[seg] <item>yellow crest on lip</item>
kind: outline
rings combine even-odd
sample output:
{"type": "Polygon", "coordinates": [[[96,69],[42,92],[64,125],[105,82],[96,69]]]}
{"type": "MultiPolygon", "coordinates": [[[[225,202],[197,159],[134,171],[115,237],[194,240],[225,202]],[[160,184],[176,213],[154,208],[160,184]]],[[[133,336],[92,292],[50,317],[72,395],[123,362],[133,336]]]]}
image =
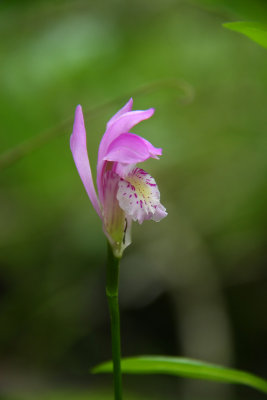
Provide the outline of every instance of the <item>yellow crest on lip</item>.
{"type": "Polygon", "coordinates": [[[135,222],[137,219],[140,224],[147,219],[152,219],[157,221],[163,218],[163,212],[165,209],[160,203],[160,194],[156,183],[153,177],[143,170],[135,167],[125,179],[121,178],[118,184],[118,190],[117,197],[120,207],[125,211],[126,215],[131,217],[135,222]]]}

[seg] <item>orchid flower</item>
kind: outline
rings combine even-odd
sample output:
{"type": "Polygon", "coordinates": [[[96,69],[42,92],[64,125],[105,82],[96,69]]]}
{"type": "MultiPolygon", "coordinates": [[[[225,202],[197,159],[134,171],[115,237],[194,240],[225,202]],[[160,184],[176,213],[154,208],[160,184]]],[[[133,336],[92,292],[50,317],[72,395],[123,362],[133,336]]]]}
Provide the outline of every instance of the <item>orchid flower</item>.
{"type": "Polygon", "coordinates": [[[76,109],[73,130],[70,140],[70,146],[77,169],[87,193],[95,209],[103,223],[103,229],[111,245],[115,255],[121,256],[123,251],[131,242],[130,236],[132,220],[141,223],[145,220],[159,221],[167,215],[166,210],[160,202],[160,193],[154,178],[142,169],[135,165],[150,158],[158,159],[163,149],[154,147],[149,141],[129,131],[138,123],[151,117],[154,112],[153,108],[142,111],[132,111],[133,100],[131,98],[127,104],[112,117],[107,124],[106,129],[99,146],[97,168],[97,181],[98,197],[94,185],[87,151],[86,136],[82,107],[78,105],[76,109]]]}

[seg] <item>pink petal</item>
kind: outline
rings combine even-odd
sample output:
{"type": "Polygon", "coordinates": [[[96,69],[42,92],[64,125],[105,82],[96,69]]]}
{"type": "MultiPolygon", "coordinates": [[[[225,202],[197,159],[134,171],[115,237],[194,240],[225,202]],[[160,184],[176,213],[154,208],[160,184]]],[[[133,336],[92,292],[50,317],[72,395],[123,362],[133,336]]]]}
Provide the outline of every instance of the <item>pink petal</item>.
{"type": "Polygon", "coordinates": [[[99,161],[105,157],[107,151],[110,144],[120,135],[124,133],[128,133],[133,127],[142,121],[147,119],[151,117],[154,113],[154,109],[153,108],[143,111],[130,111],[123,114],[118,118],[110,126],[106,131],[102,139],[100,144],[99,149],[98,159],[99,161]]]}
{"type": "Polygon", "coordinates": [[[78,105],[75,112],[75,118],[73,128],[73,132],[70,139],[70,145],[72,153],[77,169],[85,188],[88,195],[98,215],[102,218],[102,214],[100,208],[93,181],[87,150],[86,139],[86,134],[82,110],[82,106],[78,105]]]}
{"type": "Polygon", "coordinates": [[[104,160],[117,162],[127,164],[135,164],[146,160],[151,157],[155,158],[156,157],[162,154],[162,150],[154,147],[151,143],[139,136],[131,133],[125,133],[116,138],[110,145],[104,160]]]}
{"type": "Polygon", "coordinates": [[[112,123],[106,131],[101,141],[99,148],[98,156],[97,173],[97,183],[98,191],[101,203],[103,199],[103,190],[101,182],[102,181],[103,169],[105,161],[104,159],[107,153],[110,144],[119,136],[124,133],[128,133],[135,125],[144,120],[149,118],[153,115],[154,109],[153,108],[143,111],[133,111],[127,112],[123,114],[117,119],[112,123]]]}
{"type": "Polygon", "coordinates": [[[151,158],[160,159],[157,157],[162,155],[162,149],[160,148],[155,148],[150,142],[143,138],[144,143],[145,142],[151,158]]]}
{"type": "Polygon", "coordinates": [[[107,129],[123,114],[132,110],[133,100],[131,97],[130,100],[126,103],[124,107],[123,107],[111,118],[107,124],[107,129]]]}

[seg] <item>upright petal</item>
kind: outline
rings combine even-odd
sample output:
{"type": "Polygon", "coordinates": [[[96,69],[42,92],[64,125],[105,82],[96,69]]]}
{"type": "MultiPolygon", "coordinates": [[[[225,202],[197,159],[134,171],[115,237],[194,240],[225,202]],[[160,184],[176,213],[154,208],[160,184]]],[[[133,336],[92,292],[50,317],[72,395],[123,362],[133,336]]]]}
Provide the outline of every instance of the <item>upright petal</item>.
{"type": "Polygon", "coordinates": [[[93,181],[87,150],[86,139],[86,134],[82,110],[82,108],[79,104],[76,109],[73,130],[70,140],[70,145],[73,156],[78,172],[83,183],[87,193],[98,215],[102,218],[102,214],[100,208],[93,181]]]}
{"type": "Polygon", "coordinates": [[[118,117],[110,126],[106,131],[101,141],[99,149],[99,155],[98,153],[99,160],[103,159],[108,148],[112,141],[113,141],[120,135],[124,133],[128,133],[133,127],[142,121],[147,119],[151,117],[154,113],[154,109],[152,107],[151,109],[138,111],[130,111],[123,114],[118,117]]]}
{"type": "Polygon", "coordinates": [[[130,99],[115,115],[108,121],[107,125],[107,129],[123,114],[132,110],[133,100],[131,97],[130,99]]]}
{"type": "Polygon", "coordinates": [[[97,173],[97,184],[100,201],[102,204],[103,198],[103,190],[102,185],[103,167],[105,162],[104,159],[108,150],[110,144],[119,136],[124,133],[128,133],[132,128],[140,122],[149,118],[153,115],[154,109],[153,108],[143,111],[132,111],[122,114],[119,118],[114,121],[106,131],[101,141],[99,148],[98,156],[97,173]]]}

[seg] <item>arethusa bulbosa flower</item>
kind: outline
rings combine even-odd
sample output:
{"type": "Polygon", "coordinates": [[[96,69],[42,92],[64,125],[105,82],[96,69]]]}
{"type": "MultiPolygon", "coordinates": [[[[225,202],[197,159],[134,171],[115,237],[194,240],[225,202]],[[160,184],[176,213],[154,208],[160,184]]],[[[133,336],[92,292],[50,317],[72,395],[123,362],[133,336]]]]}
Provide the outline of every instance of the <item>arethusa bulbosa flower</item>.
{"type": "Polygon", "coordinates": [[[97,168],[97,182],[98,196],[96,192],[93,180],[87,151],[86,136],[82,107],[78,105],[76,109],[73,130],[70,140],[70,146],[77,169],[91,202],[103,223],[103,229],[109,241],[116,256],[121,256],[123,251],[131,242],[131,221],[137,221],[141,224],[145,220],[159,221],[167,215],[165,207],[160,202],[160,193],[154,178],[136,165],[150,158],[158,159],[163,149],[154,147],[150,142],[140,136],[130,132],[134,126],[153,115],[155,109],[132,111],[133,100],[131,98],[127,104],[112,117],[107,124],[106,129],[99,146],[97,168]]]}

